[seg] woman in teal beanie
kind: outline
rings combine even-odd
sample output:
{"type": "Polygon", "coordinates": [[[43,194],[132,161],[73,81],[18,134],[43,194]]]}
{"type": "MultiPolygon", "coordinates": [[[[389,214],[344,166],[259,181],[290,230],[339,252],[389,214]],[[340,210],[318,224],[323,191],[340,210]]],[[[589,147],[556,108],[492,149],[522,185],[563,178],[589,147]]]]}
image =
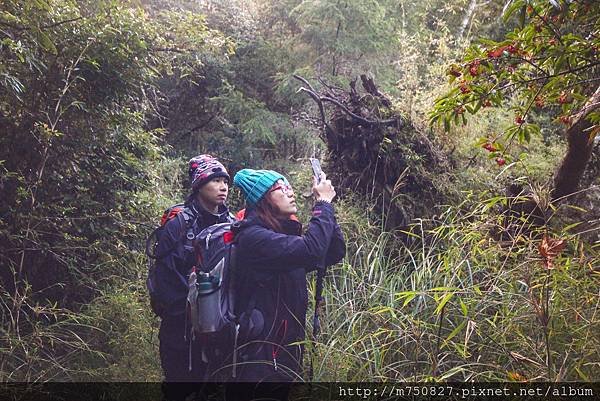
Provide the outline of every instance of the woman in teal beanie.
{"type": "Polygon", "coordinates": [[[239,266],[245,275],[239,288],[238,300],[243,300],[239,310],[247,310],[248,304],[261,314],[264,325],[257,338],[238,344],[238,380],[253,382],[289,382],[302,380],[302,366],[303,348],[300,344],[305,340],[305,324],[308,300],[306,275],[320,266],[329,266],[340,261],[345,256],[345,243],[339,226],[336,221],[332,201],[337,193],[323,172],[319,183],[315,180],[312,190],[315,202],[307,230],[302,236],[302,225],[293,217],[297,210],[294,192],[287,179],[280,173],[269,170],[243,169],[234,176],[234,185],[241,189],[246,200],[247,210],[238,235],[237,255],[239,266]]]}

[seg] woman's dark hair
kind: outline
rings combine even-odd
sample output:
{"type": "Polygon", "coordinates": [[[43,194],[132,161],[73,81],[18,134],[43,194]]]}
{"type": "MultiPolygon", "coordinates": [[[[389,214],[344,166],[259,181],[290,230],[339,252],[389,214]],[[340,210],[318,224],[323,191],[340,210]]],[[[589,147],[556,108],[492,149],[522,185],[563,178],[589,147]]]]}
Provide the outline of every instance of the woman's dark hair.
{"type": "Polygon", "coordinates": [[[256,212],[260,219],[270,228],[276,232],[282,232],[283,230],[281,223],[277,217],[278,209],[273,203],[270,197],[268,192],[256,205],[256,212]]]}

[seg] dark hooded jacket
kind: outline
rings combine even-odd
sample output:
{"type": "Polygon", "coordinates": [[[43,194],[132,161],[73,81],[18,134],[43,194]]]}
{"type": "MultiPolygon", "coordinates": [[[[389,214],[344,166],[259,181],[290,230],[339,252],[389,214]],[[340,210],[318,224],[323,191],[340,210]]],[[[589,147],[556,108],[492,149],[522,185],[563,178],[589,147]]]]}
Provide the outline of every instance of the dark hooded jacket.
{"type": "Polygon", "coordinates": [[[308,301],[307,283],[306,276],[308,272],[316,270],[317,266],[329,266],[340,261],[345,256],[345,243],[331,204],[326,202],[317,202],[313,209],[313,214],[305,234],[301,236],[302,226],[298,221],[289,220],[284,222],[283,233],[277,233],[264,224],[253,210],[249,210],[237,238],[237,269],[243,282],[239,289],[238,302],[245,305],[240,308],[247,310],[250,303],[260,314],[264,324],[258,335],[241,341],[238,348],[238,381],[301,381],[303,348],[300,343],[305,340],[305,324],[308,301]]]}
{"type": "MultiPolygon", "coordinates": [[[[195,263],[195,256],[193,250],[186,250],[186,235],[187,229],[184,218],[173,218],[165,224],[164,229],[158,233],[156,253],[165,256],[157,260],[156,267],[157,296],[164,305],[164,311],[161,315],[162,320],[159,335],[161,342],[167,342],[170,347],[186,349],[187,344],[184,340],[185,324],[186,299],[188,293],[187,278],[191,268],[195,263]]],[[[210,213],[195,201],[187,203],[190,211],[195,218],[195,222],[192,226],[195,235],[205,228],[214,224],[233,221],[227,207],[222,204],[217,214],[210,213]]]]}

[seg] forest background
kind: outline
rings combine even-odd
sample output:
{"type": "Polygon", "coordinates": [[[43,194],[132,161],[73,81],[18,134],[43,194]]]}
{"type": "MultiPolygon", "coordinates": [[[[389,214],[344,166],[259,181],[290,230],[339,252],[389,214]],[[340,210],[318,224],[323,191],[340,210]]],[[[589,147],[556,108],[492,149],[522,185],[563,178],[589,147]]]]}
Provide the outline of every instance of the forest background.
{"type": "MultiPolygon", "coordinates": [[[[600,3],[595,1],[359,0],[129,0],[4,0],[0,10],[0,381],[160,381],[157,320],[150,310],[144,282],[146,272],[145,241],[165,207],[182,200],[187,191],[186,160],[202,152],[218,155],[232,174],[242,167],[277,169],[289,176],[298,193],[310,191],[309,156],[320,157],[339,194],[336,207],[348,244],[347,257],[327,273],[322,335],[306,344],[317,381],[411,380],[416,381],[597,381],[600,373],[600,281],[599,102],[600,3]]],[[[310,199],[302,196],[301,220],[307,221],[310,199]]],[[[229,203],[235,211],[243,206],[235,190],[229,203]]]]}

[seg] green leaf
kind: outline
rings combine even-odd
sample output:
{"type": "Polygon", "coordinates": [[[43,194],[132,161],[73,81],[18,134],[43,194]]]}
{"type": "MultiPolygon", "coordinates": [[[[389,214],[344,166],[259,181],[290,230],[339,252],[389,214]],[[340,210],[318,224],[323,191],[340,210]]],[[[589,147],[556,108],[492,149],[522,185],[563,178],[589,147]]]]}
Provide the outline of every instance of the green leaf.
{"type": "Polygon", "coordinates": [[[584,379],[582,380],[587,382],[591,381],[591,378],[582,371],[581,371],[579,367],[575,367],[576,372],[579,374],[580,378],[584,379]]]}
{"type": "Polygon", "coordinates": [[[375,308],[373,309],[373,313],[376,315],[380,315],[384,314],[389,313],[394,319],[397,318],[396,314],[393,308],[389,307],[378,307],[380,308],[375,308]]]}
{"type": "Polygon", "coordinates": [[[573,205],[566,205],[567,208],[572,209],[583,213],[587,213],[590,212],[586,209],[585,208],[573,205]]]}
{"type": "Polygon", "coordinates": [[[490,209],[496,205],[497,203],[502,201],[506,199],[504,196],[497,196],[490,199],[486,202],[486,208],[489,209],[490,209]]]}
{"type": "Polygon", "coordinates": [[[461,300],[460,301],[460,307],[462,312],[465,317],[468,315],[468,309],[465,303],[461,300]]]}
{"type": "Polygon", "coordinates": [[[525,125],[522,125],[518,128],[517,133],[517,137],[519,142],[521,143],[525,142],[525,125]]]}
{"type": "Polygon", "coordinates": [[[441,312],[444,307],[453,296],[454,294],[453,292],[449,292],[444,295],[441,300],[438,304],[434,312],[436,314],[442,313],[441,312]]]}
{"type": "Polygon", "coordinates": [[[409,236],[416,238],[420,238],[420,236],[414,233],[404,230],[399,230],[399,233],[402,233],[409,236]]]}
{"type": "Polygon", "coordinates": [[[454,291],[457,289],[455,288],[445,286],[441,286],[439,287],[432,288],[428,291],[435,292],[441,292],[450,291],[454,291]]]}
{"type": "Polygon", "coordinates": [[[415,293],[416,294],[412,294],[406,297],[404,301],[402,306],[405,307],[415,298],[417,294],[415,293]]]}
{"type": "Polygon", "coordinates": [[[42,48],[47,51],[54,55],[58,54],[57,48],[55,46],[48,35],[43,31],[40,30],[36,33],[38,33],[38,38],[40,42],[39,42],[42,48]]]}
{"type": "Polygon", "coordinates": [[[36,7],[37,8],[51,13],[52,9],[46,0],[33,0],[33,2],[36,7]]]}
{"type": "Polygon", "coordinates": [[[418,294],[418,292],[412,291],[407,291],[403,292],[400,292],[395,294],[396,299],[400,300],[404,299],[403,305],[401,306],[406,307],[418,294]]]}
{"type": "Polygon", "coordinates": [[[443,344],[442,344],[441,348],[443,348],[463,329],[467,322],[468,321],[462,321],[444,340],[443,344]]]}
{"type": "Polygon", "coordinates": [[[596,124],[600,123],[600,112],[597,111],[592,111],[594,112],[590,112],[586,119],[593,123],[596,124]]]}
{"type": "Polygon", "coordinates": [[[563,228],[562,232],[567,232],[571,230],[571,229],[579,226],[583,222],[577,222],[572,224],[571,224],[563,228]]]}
{"type": "Polygon", "coordinates": [[[0,13],[0,20],[12,24],[17,24],[20,22],[19,18],[18,18],[12,14],[6,11],[4,11],[0,13]]]}
{"type": "Polygon", "coordinates": [[[504,22],[507,22],[511,15],[516,11],[523,7],[525,7],[525,3],[524,0],[510,0],[505,6],[505,7],[503,11],[503,18],[504,22]]]}
{"type": "Polygon", "coordinates": [[[523,138],[526,143],[530,143],[531,139],[531,128],[529,124],[525,124],[523,127],[523,138]]]}
{"type": "Polygon", "coordinates": [[[565,63],[566,59],[566,58],[563,53],[563,55],[559,56],[555,63],[554,70],[556,72],[561,71],[561,70],[565,63]]]}
{"type": "Polygon", "coordinates": [[[537,136],[541,135],[541,130],[539,125],[537,124],[528,124],[528,129],[531,135],[537,135],[537,136]]]}

